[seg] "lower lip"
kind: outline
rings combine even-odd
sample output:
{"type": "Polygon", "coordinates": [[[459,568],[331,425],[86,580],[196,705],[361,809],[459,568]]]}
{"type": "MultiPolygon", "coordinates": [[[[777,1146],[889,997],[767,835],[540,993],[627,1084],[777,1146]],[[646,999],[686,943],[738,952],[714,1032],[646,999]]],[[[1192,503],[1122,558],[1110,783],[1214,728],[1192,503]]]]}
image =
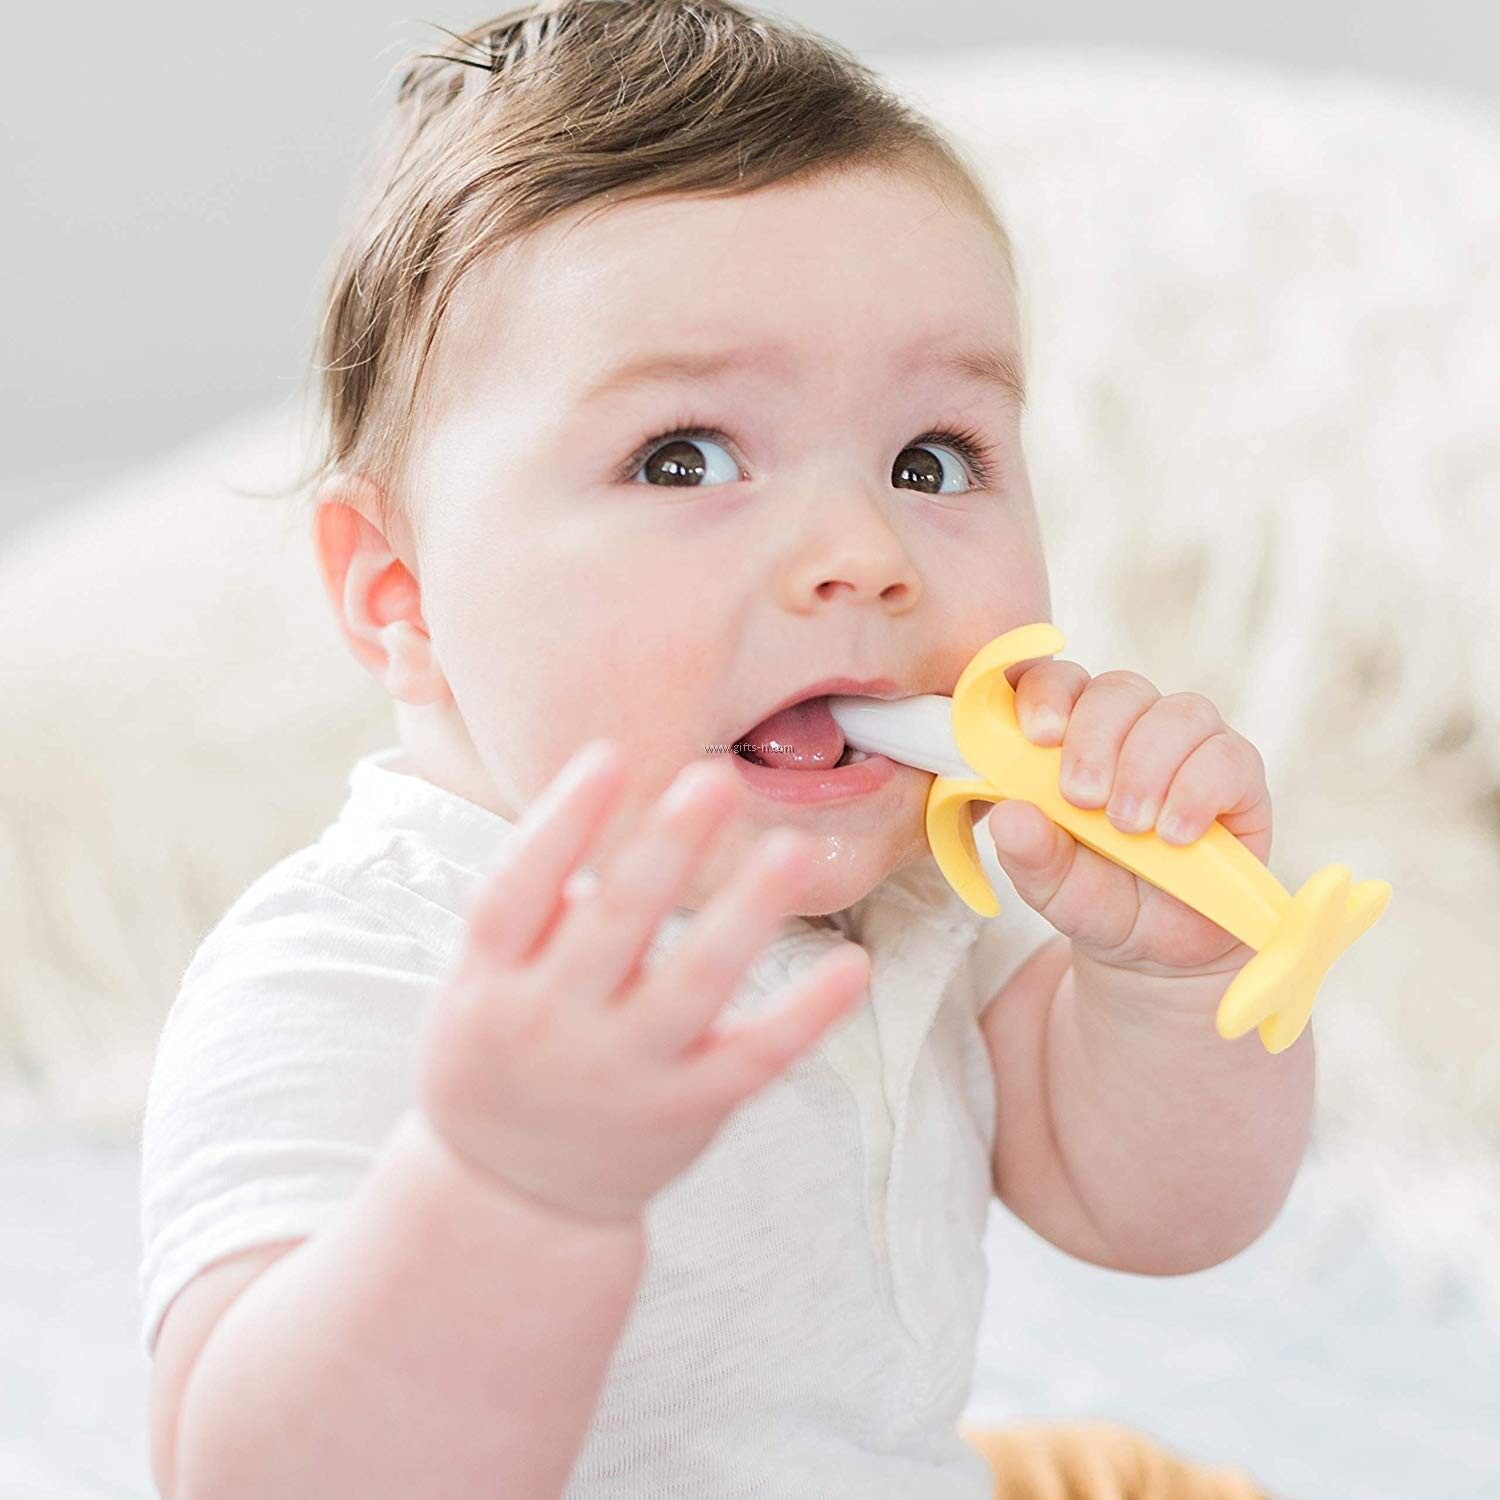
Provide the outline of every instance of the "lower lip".
{"type": "Polygon", "coordinates": [[[865,760],[825,770],[790,770],[761,765],[736,754],[733,758],[740,774],[752,790],[779,802],[799,804],[823,804],[869,795],[888,784],[896,772],[898,763],[883,755],[871,755],[865,760]]]}

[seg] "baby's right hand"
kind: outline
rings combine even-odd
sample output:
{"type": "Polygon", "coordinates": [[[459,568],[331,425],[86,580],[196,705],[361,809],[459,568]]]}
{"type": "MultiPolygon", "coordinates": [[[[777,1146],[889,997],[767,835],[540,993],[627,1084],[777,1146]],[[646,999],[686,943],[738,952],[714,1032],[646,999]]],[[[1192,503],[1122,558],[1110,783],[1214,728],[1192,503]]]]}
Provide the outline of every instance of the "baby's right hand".
{"type": "Polygon", "coordinates": [[[673,906],[737,799],[732,767],[697,762],[684,770],[600,873],[596,889],[579,897],[565,886],[618,800],[625,762],[618,741],[596,741],[575,756],[521,818],[516,833],[474,901],[461,958],[434,1001],[421,1057],[420,1104],[436,1132],[457,1154],[501,1184],[554,1208],[607,1221],[637,1218],[652,1195],[691,1163],[740,1101],[779,1075],[864,995],[869,959],[857,944],[843,943],[790,990],[783,1003],[754,1018],[718,1016],[780,921],[794,909],[812,849],[806,836],[788,827],[772,830],[648,973],[638,966],[660,920],[673,906]]]}

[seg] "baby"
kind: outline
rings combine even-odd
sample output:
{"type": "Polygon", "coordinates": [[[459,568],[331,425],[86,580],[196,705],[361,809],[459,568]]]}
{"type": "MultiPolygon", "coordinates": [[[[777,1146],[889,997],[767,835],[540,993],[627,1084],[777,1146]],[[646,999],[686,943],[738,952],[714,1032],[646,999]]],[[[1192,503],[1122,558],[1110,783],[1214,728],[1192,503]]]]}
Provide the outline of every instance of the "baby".
{"type": "MultiPolygon", "coordinates": [[[[1025,366],[1008,236],[958,151],[854,59],[823,40],[716,0],[568,0],[516,10],[412,61],[333,277],[319,360],[329,437],[314,489],[313,543],[348,648],[393,699],[398,742],[355,763],[340,816],[242,893],[195,953],[160,1040],[143,1129],[143,1291],[154,1473],[168,1500],[286,1497],[742,1497],[961,1500],[1021,1492],[961,1429],[986,1278],[982,1230],[995,1197],[1052,1243],[1088,1262],[1146,1274],[1182,1274],[1234,1256],[1273,1222],[1305,1150],[1314,1077],[1311,1029],[1282,1055],[1216,1034],[1215,1005],[1250,951],[1210,921],[1076,842],[1027,802],[998,803],[984,833],[1016,894],[987,922],[946,887],[923,836],[929,773],[846,749],[826,696],[947,694],[978,647],[1051,609],[1021,438],[1025,366]]],[[[1062,792],[1126,828],[1191,843],[1217,819],[1265,859],[1271,815],[1260,756],[1197,694],[1161,695],[1140,675],[1040,660],[1011,669],[1023,731],[1062,750],[1062,792]]]]}

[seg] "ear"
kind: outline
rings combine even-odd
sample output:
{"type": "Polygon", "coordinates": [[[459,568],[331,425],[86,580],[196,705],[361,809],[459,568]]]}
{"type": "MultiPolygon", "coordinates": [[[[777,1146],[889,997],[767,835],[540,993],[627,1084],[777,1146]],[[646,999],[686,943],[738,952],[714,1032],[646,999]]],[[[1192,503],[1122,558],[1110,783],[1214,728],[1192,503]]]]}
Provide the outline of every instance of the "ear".
{"type": "Polygon", "coordinates": [[[320,572],[340,629],[351,651],[393,698],[418,705],[440,702],[452,697],[422,616],[420,584],[380,527],[380,488],[366,475],[338,473],[323,483],[315,499],[313,542],[320,572]]]}

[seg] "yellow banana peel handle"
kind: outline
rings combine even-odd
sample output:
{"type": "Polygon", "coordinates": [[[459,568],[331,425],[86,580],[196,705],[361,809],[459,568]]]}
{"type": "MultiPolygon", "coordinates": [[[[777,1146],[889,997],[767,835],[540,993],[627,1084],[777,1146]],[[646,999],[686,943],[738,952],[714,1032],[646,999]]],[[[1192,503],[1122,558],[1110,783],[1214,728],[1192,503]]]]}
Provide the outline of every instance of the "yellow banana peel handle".
{"type": "Polygon", "coordinates": [[[1255,951],[1221,998],[1215,1021],[1220,1036],[1233,1040],[1257,1026],[1264,1047],[1274,1054],[1290,1046],[1307,1024],[1323,975],[1336,957],[1376,921],[1388,902],[1392,888],[1382,879],[1352,883],[1348,866],[1330,864],[1313,875],[1292,896],[1240,840],[1217,821],[1191,845],[1170,845],[1153,830],[1130,834],[1114,827],[1104,809],[1085,809],[1068,802],[1060,790],[1061,748],[1034,745],[1021,731],[1006,670],[1015,663],[1059,652],[1066,640],[1056,626],[1043,621],[1007,632],[980,650],[965,668],[952,695],[952,734],[964,761],[978,773],[972,779],[938,775],[930,789],[925,812],[926,834],[940,871],[963,900],[980,915],[994,916],[1000,908],[977,855],[969,802],[1025,799],[1083,844],[1201,912],[1255,951]]]}

